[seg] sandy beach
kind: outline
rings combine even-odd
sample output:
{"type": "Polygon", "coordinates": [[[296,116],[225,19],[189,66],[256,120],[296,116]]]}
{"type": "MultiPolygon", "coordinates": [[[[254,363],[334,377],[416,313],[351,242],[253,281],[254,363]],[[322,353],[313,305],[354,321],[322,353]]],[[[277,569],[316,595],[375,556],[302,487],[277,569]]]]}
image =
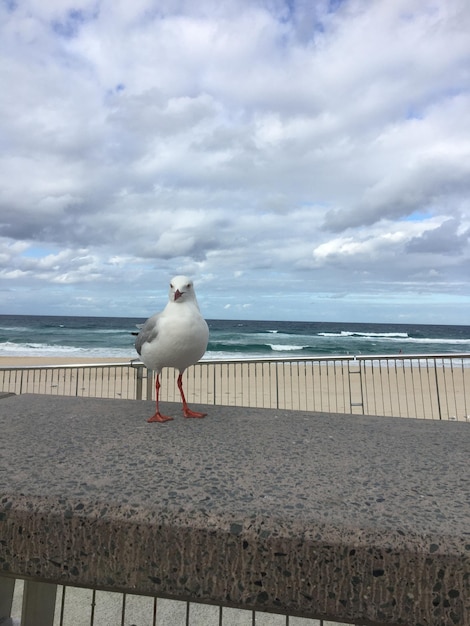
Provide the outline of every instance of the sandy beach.
{"type": "MultiPolygon", "coordinates": [[[[436,419],[467,420],[470,413],[470,369],[457,362],[452,367],[421,360],[407,361],[401,358],[373,360],[364,362],[343,360],[339,356],[337,360],[291,362],[285,361],[259,361],[225,362],[202,361],[185,372],[183,381],[189,404],[230,405],[345,413],[352,413],[436,419]]],[[[154,399],[154,374],[136,366],[135,356],[130,354],[128,359],[105,358],[91,359],[28,357],[0,357],[0,391],[19,393],[42,393],[128,399],[154,399]]],[[[162,374],[161,400],[179,403],[180,398],[176,383],[177,374],[175,370],[166,368],[162,374]]]]}

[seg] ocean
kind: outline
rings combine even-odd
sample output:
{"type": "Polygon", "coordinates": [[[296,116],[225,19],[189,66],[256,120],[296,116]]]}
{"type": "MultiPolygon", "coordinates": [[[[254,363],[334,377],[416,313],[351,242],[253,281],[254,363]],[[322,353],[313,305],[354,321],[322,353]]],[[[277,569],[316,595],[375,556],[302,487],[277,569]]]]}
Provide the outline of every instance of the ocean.
{"type": "MultiPolygon", "coordinates": [[[[208,320],[210,331],[210,341],[204,360],[223,358],[294,357],[325,355],[370,355],[470,353],[470,326],[402,324],[392,324],[266,321],[208,320]]],[[[141,318],[33,316],[0,315],[0,356],[105,358],[110,357],[126,360],[137,356],[133,348],[135,338],[132,334],[146,320],[141,318]]]]}

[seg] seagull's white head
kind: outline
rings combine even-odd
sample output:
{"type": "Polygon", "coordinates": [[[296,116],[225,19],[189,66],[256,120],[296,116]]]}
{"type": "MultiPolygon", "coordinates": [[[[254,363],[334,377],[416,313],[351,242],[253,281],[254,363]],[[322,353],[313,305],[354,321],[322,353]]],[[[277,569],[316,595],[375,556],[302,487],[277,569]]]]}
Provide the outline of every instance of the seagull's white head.
{"type": "Polygon", "coordinates": [[[194,290],[193,281],[186,276],[178,275],[171,280],[169,294],[169,298],[170,302],[177,302],[179,303],[191,300],[194,301],[195,299],[195,294],[194,290]]]}

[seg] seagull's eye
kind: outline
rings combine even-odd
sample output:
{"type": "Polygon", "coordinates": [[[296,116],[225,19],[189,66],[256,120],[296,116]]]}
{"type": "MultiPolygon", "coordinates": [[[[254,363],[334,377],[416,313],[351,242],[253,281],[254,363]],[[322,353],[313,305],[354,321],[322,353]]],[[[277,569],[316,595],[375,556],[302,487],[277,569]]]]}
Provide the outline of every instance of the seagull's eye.
{"type": "Polygon", "coordinates": [[[189,290],[191,288],[191,284],[188,283],[186,286],[189,290]]]}
{"type": "Polygon", "coordinates": [[[170,283],[170,288],[175,288],[172,286],[174,285],[170,283]]]}

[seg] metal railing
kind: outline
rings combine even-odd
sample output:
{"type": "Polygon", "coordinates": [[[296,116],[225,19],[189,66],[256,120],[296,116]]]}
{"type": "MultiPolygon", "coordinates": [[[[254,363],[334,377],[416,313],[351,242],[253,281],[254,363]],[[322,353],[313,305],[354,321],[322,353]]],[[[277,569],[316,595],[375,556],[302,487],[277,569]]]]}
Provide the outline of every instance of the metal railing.
{"type": "MultiPolygon", "coordinates": [[[[391,357],[387,355],[322,357],[310,358],[202,361],[185,371],[184,384],[189,403],[342,413],[357,413],[384,416],[409,417],[470,421],[470,353],[460,354],[411,355],[391,357]]],[[[153,399],[155,376],[141,362],[102,364],[0,367],[0,391],[19,394],[30,393],[128,399],[153,399]]],[[[174,369],[165,369],[162,374],[161,400],[171,402],[180,402],[174,369]]]]}
{"type": "MultiPolygon", "coordinates": [[[[52,592],[52,603],[49,608],[50,626],[129,626],[133,625],[158,626],[343,626],[342,623],[276,614],[175,600],[131,594],[65,586],[57,586],[45,583],[30,583],[17,579],[11,612],[13,625],[19,624],[21,615],[21,626],[37,626],[38,620],[37,602],[33,616],[26,608],[26,599],[32,592],[28,587],[38,585],[38,592],[42,595],[52,592]]],[[[43,611],[41,624],[47,623],[47,612],[43,611]]]]}

